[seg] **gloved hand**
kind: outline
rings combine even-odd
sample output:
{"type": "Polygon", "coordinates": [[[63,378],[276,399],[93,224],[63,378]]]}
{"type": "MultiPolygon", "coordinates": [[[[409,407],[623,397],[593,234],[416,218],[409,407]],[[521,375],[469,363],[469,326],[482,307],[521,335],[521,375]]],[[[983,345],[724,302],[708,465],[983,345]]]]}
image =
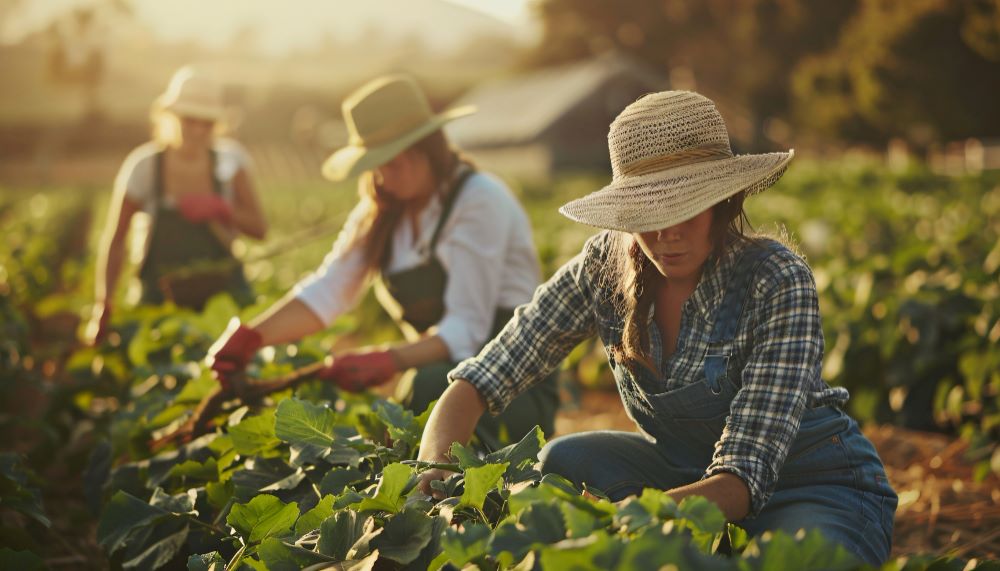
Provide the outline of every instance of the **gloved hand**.
{"type": "Polygon", "coordinates": [[[209,192],[210,193],[189,193],[179,196],[176,201],[177,207],[182,216],[191,222],[199,223],[215,221],[228,225],[232,224],[233,211],[231,206],[218,194],[209,192]]]}
{"type": "Polygon", "coordinates": [[[263,340],[261,334],[241,323],[240,319],[235,317],[229,322],[228,327],[209,349],[205,360],[213,372],[213,377],[221,383],[223,390],[230,390],[233,378],[243,373],[250,361],[263,344],[263,340]]]}
{"type": "Polygon", "coordinates": [[[87,343],[92,346],[99,344],[104,340],[110,330],[109,325],[112,313],[112,305],[108,302],[99,303],[98,302],[94,307],[92,316],[86,327],[84,335],[87,343]]]}
{"type": "Polygon", "coordinates": [[[351,353],[333,357],[331,365],[321,370],[318,375],[321,378],[333,381],[339,388],[352,392],[358,392],[364,389],[383,384],[389,381],[399,371],[400,367],[394,352],[390,349],[351,353]]]}

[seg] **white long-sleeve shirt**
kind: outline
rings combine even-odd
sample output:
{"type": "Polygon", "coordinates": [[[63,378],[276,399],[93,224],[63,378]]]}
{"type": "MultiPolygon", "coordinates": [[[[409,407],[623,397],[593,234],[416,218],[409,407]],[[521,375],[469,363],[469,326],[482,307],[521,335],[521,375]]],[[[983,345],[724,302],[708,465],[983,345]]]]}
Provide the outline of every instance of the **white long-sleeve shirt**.
{"type": "MultiPolygon", "coordinates": [[[[520,204],[502,180],[478,171],[466,181],[440,234],[435,252],[448,275],[444,299],[445,313],[433,330],[448,347],[451,359],[457,361],[475,355],[487,340],[497,308],[514,308],[529,301],[540,282],[540,271],[529,220],[520,204]]],[[[365,270],[361,244],[349,244],[354,227],[360,223],[364,213],[360,205],[350,213],[343,229],[320,267],[296,285],[292,292],[327,325],[356,305],[375,275],[365,270]]],[[[442,212],[441,198],[435,195],[419,214],[419,235],[415,238],[410,217],[402,217],[392,237],[392,254],[385,270],[389,274],[416,267],[425,261],[427,249],[442,212]]]]}

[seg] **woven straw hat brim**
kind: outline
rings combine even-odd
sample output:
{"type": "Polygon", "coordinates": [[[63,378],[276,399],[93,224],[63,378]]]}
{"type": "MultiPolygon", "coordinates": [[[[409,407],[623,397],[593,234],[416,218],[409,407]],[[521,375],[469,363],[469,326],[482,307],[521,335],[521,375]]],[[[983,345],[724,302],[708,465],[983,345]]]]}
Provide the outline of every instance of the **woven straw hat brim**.
{"type": "Polygon", "coordinates": [[[176,116],[216,121],[222,120],[226,113],[224,106],[210,105],[202,105],[184,101],[180,99],[170,101],[161,97],[160,104],[160,108],[175,114],[176,116]]]}
{"type": "Polygon", "coordinates": [[[593,193],[563,205],[558,212],[577,222],[600,228],[636,233],[660,230],[688,220],[729,197],[743,191],[749,196],[759,193],[774,184],[783,175],[795,151],[783,153],[750,154],[702,162],[634,177],[624,177],[593,193]]]}
{"type": "Polygon", "coordinates": [[[370,147],[358,145],[348,145],[336,151],[327,158],[322,167],[322,175],[329,180],[337,182],[353,177],[387,163],[410,146],[430,134],[440,129],[448,122],[472,114],[477,110],[474,106],[463,106],[448,110],[433,116],[426,122],[389,142],[378,146],[370,147]]]}

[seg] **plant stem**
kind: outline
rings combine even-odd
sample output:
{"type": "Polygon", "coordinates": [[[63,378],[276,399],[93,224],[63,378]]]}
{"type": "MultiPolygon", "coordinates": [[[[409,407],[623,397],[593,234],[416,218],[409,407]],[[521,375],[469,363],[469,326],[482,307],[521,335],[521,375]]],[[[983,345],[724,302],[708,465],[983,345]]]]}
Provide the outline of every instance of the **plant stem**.
{"type": "Polygon", "coordinates": [[[248,546],[245,542],[227,565],[225,571],[235,571],[242,560],[242,558],[248,546]]]}

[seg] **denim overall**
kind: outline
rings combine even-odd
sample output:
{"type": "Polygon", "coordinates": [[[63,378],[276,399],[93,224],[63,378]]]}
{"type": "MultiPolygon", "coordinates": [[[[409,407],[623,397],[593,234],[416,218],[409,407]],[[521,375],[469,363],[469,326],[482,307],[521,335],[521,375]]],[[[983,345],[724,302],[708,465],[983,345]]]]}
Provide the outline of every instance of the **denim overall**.
{"type": "MultiPolygon", "coordinates": [[[[636,375],[611,360],[617,387],[627,411],[643,434],[602,430],[566,436],[552,441],[541,454],[543,472],[557,472],[579,485],[584,483],[604,491],[614,501],[640,493],[645,486],[667,490],[700,480],[711,463],[716,443],[720,440],[733,399],[739,390],[740,368],[731,359],[734,340],[756,267],[772,252],[769,248],[747,248],[735,269],[714,322],[701,377],[680,388],[665,392],[656,390],[662,384],[657,373],[644,368],[636,375]]],[[[842,544],[866,563],[882,564],[889,556],[897,497],[889,485],[877,452],[850,416],[834,406],[821,406],[806,411],[771,496],[758,516],[735,522],[753,535],[780,529],[793,533],[801,528],[819,528],[826,538],[842,544]]],[[[622,318],[607,315],[601,317],[611,345],[621,340],[622,318]]],[[[655,323],[649,329],[654,362],[661,352],[661,336],[655,323]]]]}
{"type": "MultiPolygon", "coordinates": [[[[200,311],[207,300],[213,295],[224,291],[230,293],[239,304],[246,305],[252,302],[253,293],[244,276],[242,265],[213,233],[208,224],[191,222],[185,218],[174,208],[166,204],[164,198],[163,171],[164,151],[155,154],[154,183],[154,207],[147,250],[139,271],[139,276],[142,287],[141,304],[162,304],[165,300],[163,280],[176,270],[208,262],[219,268],[208,271],[200,271],[188,278],[188,284],[194,287],[189,291],[174,292],[173,301],[178,305],[200,311]]],[[[222,194],[221,183],[215,173],[216,151],[211,151],[211,168],[214,194],[222,194]]],[[[183,288],[186,283],[179,281],[174,284],[183,288]]]]}
{"type": "MultiPolygon", "coordinates": [[[[465,183],[476,171],[468,168],[455,179],[442,205],[442,213],[425,253],[427,260],[415,267],[392,273],[382,273],[376,283],[376,293],[380,302],[409,337],[423,333],[441,320],[445,312],[444,296],[447,283],[447,272],[438,258],[434,255],[440,234],[465,183]]],[[[554,421],[559,402],[556,382],[558,373],[554,373],[537,385],[514,400],[504,413],[496,417],[483,415],[474,432],[481,445],[493,451],[512,442],[516,442],[538,424],[548,437],[554,430],[554,421]]],[[[395,398],[416,413],[421,413],[434,401],[438,399],[448,386],[447,374],[458,362],[443,361],[426,365],[404,375],[397,386],[395,398]]],[[[499,333],[513,315],[513,308],[496,308],[488,340],[499,333]]],[[[386,251],[383,260],[388,261],[392,252],[386,251]]]]}

